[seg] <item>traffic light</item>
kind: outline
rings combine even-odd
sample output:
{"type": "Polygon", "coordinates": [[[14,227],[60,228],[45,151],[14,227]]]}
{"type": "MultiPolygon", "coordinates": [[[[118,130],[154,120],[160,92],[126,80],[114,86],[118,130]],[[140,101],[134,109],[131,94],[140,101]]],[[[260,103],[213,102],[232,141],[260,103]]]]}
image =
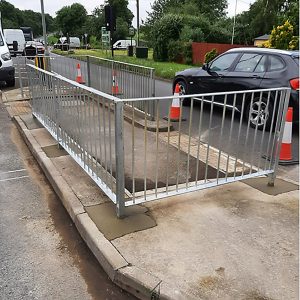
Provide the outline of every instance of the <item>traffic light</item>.
{"type": "Polygon", "coordinates": [[[116,29],[116,17],[114,8],[110,5],[107,5],[104,7],[105,11],[105,26],[107,31],[115,31],[116,29]]]}

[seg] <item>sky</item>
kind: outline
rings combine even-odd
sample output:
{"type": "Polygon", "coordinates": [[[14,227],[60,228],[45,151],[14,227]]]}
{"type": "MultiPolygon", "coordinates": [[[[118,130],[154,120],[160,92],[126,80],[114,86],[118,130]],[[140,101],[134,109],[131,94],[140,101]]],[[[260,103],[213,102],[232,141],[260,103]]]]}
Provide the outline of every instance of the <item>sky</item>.
{"type": "MultiPolygon", "coordinates": [[[[89,14],[92,12],[95,7],[100,5],[104,3],[104,0],[97,0],[99,1],[91,0],[44,0],[44,7],[45,13],[48,13],[54,17],[55,17],[55,12],[64,6],[69,5],[76,2],[81,4],[85,7],[89,14]]],[[[229,17],[234,16],[235,8],[235,4],[237,3],[236,10],[237,14],[241,12],[249,9],[249,5],[256,0],[228,0],[228,7],[227,12],[229,17]]],[[[26,9],[30,9],[34,11],[40,12],[41,7],[40,4],[40,0],[5,0],[12,4],[16,7],[22,10],[26,9]]],[[[145,20],[147,16],[147,11],[150,12],[151,10],[151,5],[155,0],[139,0],[140,12],[140,20],[145,20]]],[[[135,16],[136,16],[136,0],[129,0],[129,8],[135,16]]],[[[135,17],[133,21],[133,25],[136,26],[136,17],[135,17]]]]}

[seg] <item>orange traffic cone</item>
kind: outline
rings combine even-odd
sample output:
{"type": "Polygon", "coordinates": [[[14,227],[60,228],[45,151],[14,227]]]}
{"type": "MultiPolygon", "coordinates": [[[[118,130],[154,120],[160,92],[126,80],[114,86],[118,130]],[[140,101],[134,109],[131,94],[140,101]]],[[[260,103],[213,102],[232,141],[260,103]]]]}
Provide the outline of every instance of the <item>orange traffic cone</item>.
{"type": "Polygon", "coordinates": [[[117,80],[117,73],[114,69],[113,71],[112,76],[112,95],[114,95],[115,96],[120,94],[118,85],[117,80]]]}
{"type": "Polygon", "coordinates": [[[293,160],[292,153],[292,126],[293,112],[293,108],[289,106],[286,116],[286,121],[284,129],[281,147],[279,159],[279,164],[284,165],[298,163],[298,161],[293,160]]]}
{"type": "MultiPolygon", "coordinates": [[[[179,84],[176,84],[174,93],[174,97],[172,101],[172,104],[170,108],[170,121],[175,122],[176,122],[180,121],[180,117],[183,122],[186,119],[181,118],[181,113],[180,100],[179,95],[180,91],[180,87],[179,84]]],[[[168,119],[168,117],[163,118],[166,119],[168,119]]]]}
{"type": "Polygon", "coordinates": [[[76,82],[81,84],[85,84],[85,80],[84,82],[81,72],[80,65],[78,62],[77,67],[77,71],[76,82]]]}

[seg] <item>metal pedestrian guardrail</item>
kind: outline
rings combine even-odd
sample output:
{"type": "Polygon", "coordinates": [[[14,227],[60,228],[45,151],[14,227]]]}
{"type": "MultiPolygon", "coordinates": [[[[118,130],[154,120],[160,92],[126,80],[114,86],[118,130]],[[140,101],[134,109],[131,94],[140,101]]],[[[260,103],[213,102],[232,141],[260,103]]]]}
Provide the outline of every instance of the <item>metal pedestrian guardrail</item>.
{"type": "Polygon", "coordinates": [[[190,192],[258,176],[269,175],[269,184],[274,184],[278,162],[278,156],[282,138],[284,122],[288,104],[290,89],[285,88],[180,96],[180,117],[178,123],[172,123],[175,130],[171,130],[169,107],[174,97],[121,99],[79,84],[60,75],[51,73],[28,64],[33,114],[45,127],[59,143],[89,175],[116,205],[119,218],[126,214],[124,207],[158,199],[190,192]],[[258,111],[263,106],[268,120],[259,131],[260,124],[253,119],[253,102],[257,104],[258,111]],[[157,130],[153,132],[148,131],[147,111],[152,102],[156,102],[155,121],[157,130]],[[145,110],[144,119],[144,128],[137,127],[135,120],[140,117],[135,109],[136,104],[142,102],[145,110]],[[158,130],[162,117],[166,117],[168,125],[165,133],[158,130]],[[190,98],[190,109],[183,108],[181,99],[190,98]],[[130,118],[124,116],[124,109],[127,105],[131,106],[130,118]],[[227,104],[220,107],[220,103],[230,103],[230,109],[227,104]],[[181,120],[183,116],[187,119],[186,123],[181,120]]]}
{"type": "MultiPolygon", "coordinates": [[[[67,57],[52,54],[50,57],[38,56],[41,59],[46,70],[59,74],[71,80],[76,80],[79,66],[81,74],[83,80],[87,86],[94,88],[105,93],[113,95],[123,99],[134,98],[146,98],[155,96],[155,70],[152,68],[145,67],[92,56],[83,55],[67,57]]],[[[24,87],[28,86],[28,79],[26,71],[26,64],[34,64],[39,67],[38,61],[34,57],[26,56],[14,57],[14,63],[22,94],[24,87]]],[[[147,113],[149,118],[153,119],[155,112],[155,101],[147,109],[147,113]]],[[[138,102],[134,107],[144,113],[145,109],[143,106],[144,102],[138,102]]]]}

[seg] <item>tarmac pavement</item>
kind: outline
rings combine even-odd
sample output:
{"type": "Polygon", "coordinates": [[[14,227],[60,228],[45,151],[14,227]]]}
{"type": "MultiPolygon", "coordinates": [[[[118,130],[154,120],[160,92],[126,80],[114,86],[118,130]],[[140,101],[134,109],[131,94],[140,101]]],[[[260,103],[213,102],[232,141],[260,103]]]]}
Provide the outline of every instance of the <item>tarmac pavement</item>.
{"type": "Polygon", "coordinates": [[[2,93],[2,101],[15,121],[26,143],[58,195],[83,238],[111,279],[121,287],[142,299],[210,299],[298,299],[299,265],[299,230],[298,226],[299,215],[298,166],[283,170],[281,180],[277,180],[275,188],[267,187],[265,178],[234,183],[148,203],[142,206],[132,207],[128,212],[129,216],[124,219],[117,219],[113,204],[66,152],[57,149],[57,143],[37,121],[31,118],[29,104],[17,97],[18,89],[2,93]]]}

